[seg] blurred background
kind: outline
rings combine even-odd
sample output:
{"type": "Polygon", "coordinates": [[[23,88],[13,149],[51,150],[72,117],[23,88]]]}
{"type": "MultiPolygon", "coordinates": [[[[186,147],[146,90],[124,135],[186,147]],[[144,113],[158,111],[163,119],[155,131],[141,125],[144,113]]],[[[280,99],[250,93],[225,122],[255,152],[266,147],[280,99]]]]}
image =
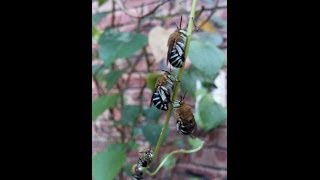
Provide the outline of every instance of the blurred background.
{"type": "MultiPolygon", "coordinates": [[[[192,0],[92,0],[92,171],[94,180],[121,179],[131,179],[130,170],[133,164],[137,163],[140,151],[147,147],[155,147],[163,124],[165,120],[166,113],[149,106],[151,98],[152,90],[162,69],[171,69],[166,65],[167,45],[168,37],[176,28],[176,24],[180,25],[180,16],[182,15],[182,28],[186,28],[191,7],[192,0]]],[[[193,107],[195,118],[198,125],[198,135],[200,139],[206,141],[204,147],[196,153],[183,155],[177,155],[170,159],[156,176],[149,177],[145,174],[144,179],[207,179],[222,180],[227,179],[227,27],[227,0],[198,0],[196,11],[195,21],[199,30],[193,33],[188,56],[181,84],[180,95],[187,91],[186,102],[193,107]]],[[[187,138],[177,134],[173,115],[169,122],[169,129],[159,153],[159,159],[154,162],[156,167],[162,158],[171,151],[182,148],[189,148],[187,138]]],[[[177,74],[177,69],[171,68],[172,72],[177,74]]]]}

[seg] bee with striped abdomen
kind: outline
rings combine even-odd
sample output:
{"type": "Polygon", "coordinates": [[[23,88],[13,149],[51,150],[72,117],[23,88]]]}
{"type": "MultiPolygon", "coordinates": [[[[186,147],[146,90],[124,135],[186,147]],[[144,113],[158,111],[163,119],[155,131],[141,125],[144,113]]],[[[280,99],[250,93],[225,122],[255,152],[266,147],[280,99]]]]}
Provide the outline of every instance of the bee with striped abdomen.
{"type": "Polygon", "coordinates": [[[185,55],[184,57],[185,51],[185,43],[187,38],[187,34],[186,30],[182,29],[181,28],[182,17],[181,15],[180,26],[179,28],[177,25],[177,30],[170,35],[168,41],[167,45],[168,47],[167,58],[167,62],[169,61],[172,66],[177,68],[181,68],[183,63],[185,60],[185,55]]]}
{"type": "Polygon", "coordinates": [[[138,163],[133,165],[131,169],[131,173],[133,178],[133,180],[142,180],[143,178],[143,168],[145,168],[150,165],[151,162],[153,157],[153,152],[151,148],[147,148],[149,149],[146,149],[141,152],[140,153],[138,161],[138,163]]]}
{"type": "Polygon", "coordinates": [[[150,165],[150,163],[152,159],[153,155],[153,151],[151,149],[147,149],[143,151],[142,151],[139,157],[138,164],[142,166],[143,167],[148,167],[146,166],[150,165]]]}
{"type": "Polygon", "coordinates": [[[135,180],[142,180],[143,178],[143,174],[142,170],[143,171],[142,167],[138,164],[134,164],[131,169],[132,179],[135,180]]]}
{"type": "Polygon", "coordinates": [[[184,103],[184,99],[186,94],[186,92],[183,97],[182,96],[180,100],[177,100],[173,102],[174,116],[177,121],[176,126],[177,132],[178,132],[184,135],[189,135],[194,138],[194,134],[197,127],[197,125],[193,115],[191,106],[188,105],[184,103]]]}
{"type": "MultiPolygon", "coordinates": [[[[170,35],[168,40],[167,47],[168,45],[167,59],[167,63],[168,65],[168,60],[172,66],[176,68],[181,68],[185,59],[185,48],[187,37],[187,32],[186,30],[181,28],[182,19],[182,15],[180,20],[180,24],[179,28],[176,24],[177,28],[177,30],[170,35]]],[[[194,19],[192,19],[196,31],[198,31],[198,29],[195,24],[194,21],[194,19]]]]}
{"type": "Polygon", "coordinates": [[[152,104],[155,105],[158,109],[166,111],[168,110],[168,103],[171,102],[171,96],[174,86],[174,82],[179,82],[176,77],[169,72],[164,70],[161,70],[165,72],[157,81],[152,96],[150,104],[150,107],[152,104]]]}

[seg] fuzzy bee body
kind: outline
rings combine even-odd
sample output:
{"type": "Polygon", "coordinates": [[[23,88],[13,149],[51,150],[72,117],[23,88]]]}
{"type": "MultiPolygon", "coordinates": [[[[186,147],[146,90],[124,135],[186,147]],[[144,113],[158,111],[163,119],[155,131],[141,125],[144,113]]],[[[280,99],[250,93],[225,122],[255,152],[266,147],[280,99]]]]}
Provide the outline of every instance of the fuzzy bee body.
{"type": "Polygon", "coordinates": [[[143,178],[143,168],[145,168],[150,165],[151,162],[153,157],[153,153],[152,149],[147,149],[143,151],[142,151],[139,157],[138,162],[138,163],[133,165],[131,169],[132,179],[135,180],[142,180],[143,178]]]}
{"type": "Polygon", "coordinates": [[[138,164],[142,166],[143,167],[147,167],[150,163],[152,159],[153,155],[153,151],[150,149],[148,149],[142,152],[140,153],[142,153],[139,157],[138,164]]]}
{"type": "Polygon", "coordinates": [[[186,43],[187,34],[185,30],[178,28],[174,33],[170,35],[168,42],[168,48],[167,57],[167,61],[169,61],[172,66],[177,68],[181,68],[183,63],[185,60],[185,41],[186,43]]]}
{"type": "Polygon", "coordinates": [[[177,132],[178,132],[184,135],[189,135],[193,136],[197,127],[196,120],[195,122],[194,116],[192,112],[192,108],[181,100],[176,100],[173,104],[174,112],[174,116],[177,121],[176,126],[177,132]]]}
{"type": "Polygon", "coordinates": [[[166,111],[168,110],[168,104],[170,101],[170,96],[171,94],[169,90],[165,87],[160,86],[158,90],[155,91],[152,97],[152,101],[153,103],[158,109],[166,111]]]}
{"type": "Polygon", "coordinates": [[[168,103],[171,102],[171,97],[172,91],[174,87],[174,82],[177,81],[176,77],[172,75],[168,72],[167,72],[161,76],[158,80],[156,84],[155,89],[152,96],[150,104],[151,107],[152,103],[158,108],[158,109],[166,111],[168,110],[168,103]]]}
{"type": "Polygon", "coordinates": [[[141,166],[137,165],[139,164],[134,164],[132,167],[131,171],[132,177],[133,180],[142,180],[143,178],[143,174],[141,166]]]}

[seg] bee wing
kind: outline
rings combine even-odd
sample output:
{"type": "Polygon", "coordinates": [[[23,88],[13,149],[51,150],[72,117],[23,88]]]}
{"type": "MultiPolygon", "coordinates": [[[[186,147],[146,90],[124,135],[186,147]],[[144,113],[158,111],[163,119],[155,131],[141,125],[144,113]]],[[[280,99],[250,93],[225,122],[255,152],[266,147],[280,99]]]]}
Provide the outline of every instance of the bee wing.
{"type": "Polygon", "coordinates": [[[150,100],[151,98],[150,102],[150,106],[148,107],[151,107],[153,102],[153,96],[156,91],[158,88],[158,82],[156,82],[156,84],[152,91],[152,94],[150,100]]]}
{"type": "Polygon", "coordinates": [[[167,60],[167,65],[170,64],[168,63],[171,55],[171,53],[173,49],[176,45],[176,41],[172,40],[170,41],[168,41],[168,45],[167,60]]]}

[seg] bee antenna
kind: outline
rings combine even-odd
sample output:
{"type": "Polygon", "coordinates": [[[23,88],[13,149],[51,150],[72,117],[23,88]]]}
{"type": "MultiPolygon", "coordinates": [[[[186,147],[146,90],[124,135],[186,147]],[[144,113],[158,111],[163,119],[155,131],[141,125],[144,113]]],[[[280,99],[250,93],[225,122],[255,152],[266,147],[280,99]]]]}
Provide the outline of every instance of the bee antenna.
{"type": "Polygon", "coordinates": [[[184,93],[184,95],[182,100],[184,100],[184,99],[186,95],[187,91],[184,93]]]}
{"type": "Polygon", "coordinates": [[[178,30],[179,28],[176,22],[174,22],[177,28],[178,30]]]}
{"type": "Polygon", "coordinates": [[[180,28],[178,29],[181,29],[182,20],[182,16],[181,14],[180,23],[180,28]]]}

